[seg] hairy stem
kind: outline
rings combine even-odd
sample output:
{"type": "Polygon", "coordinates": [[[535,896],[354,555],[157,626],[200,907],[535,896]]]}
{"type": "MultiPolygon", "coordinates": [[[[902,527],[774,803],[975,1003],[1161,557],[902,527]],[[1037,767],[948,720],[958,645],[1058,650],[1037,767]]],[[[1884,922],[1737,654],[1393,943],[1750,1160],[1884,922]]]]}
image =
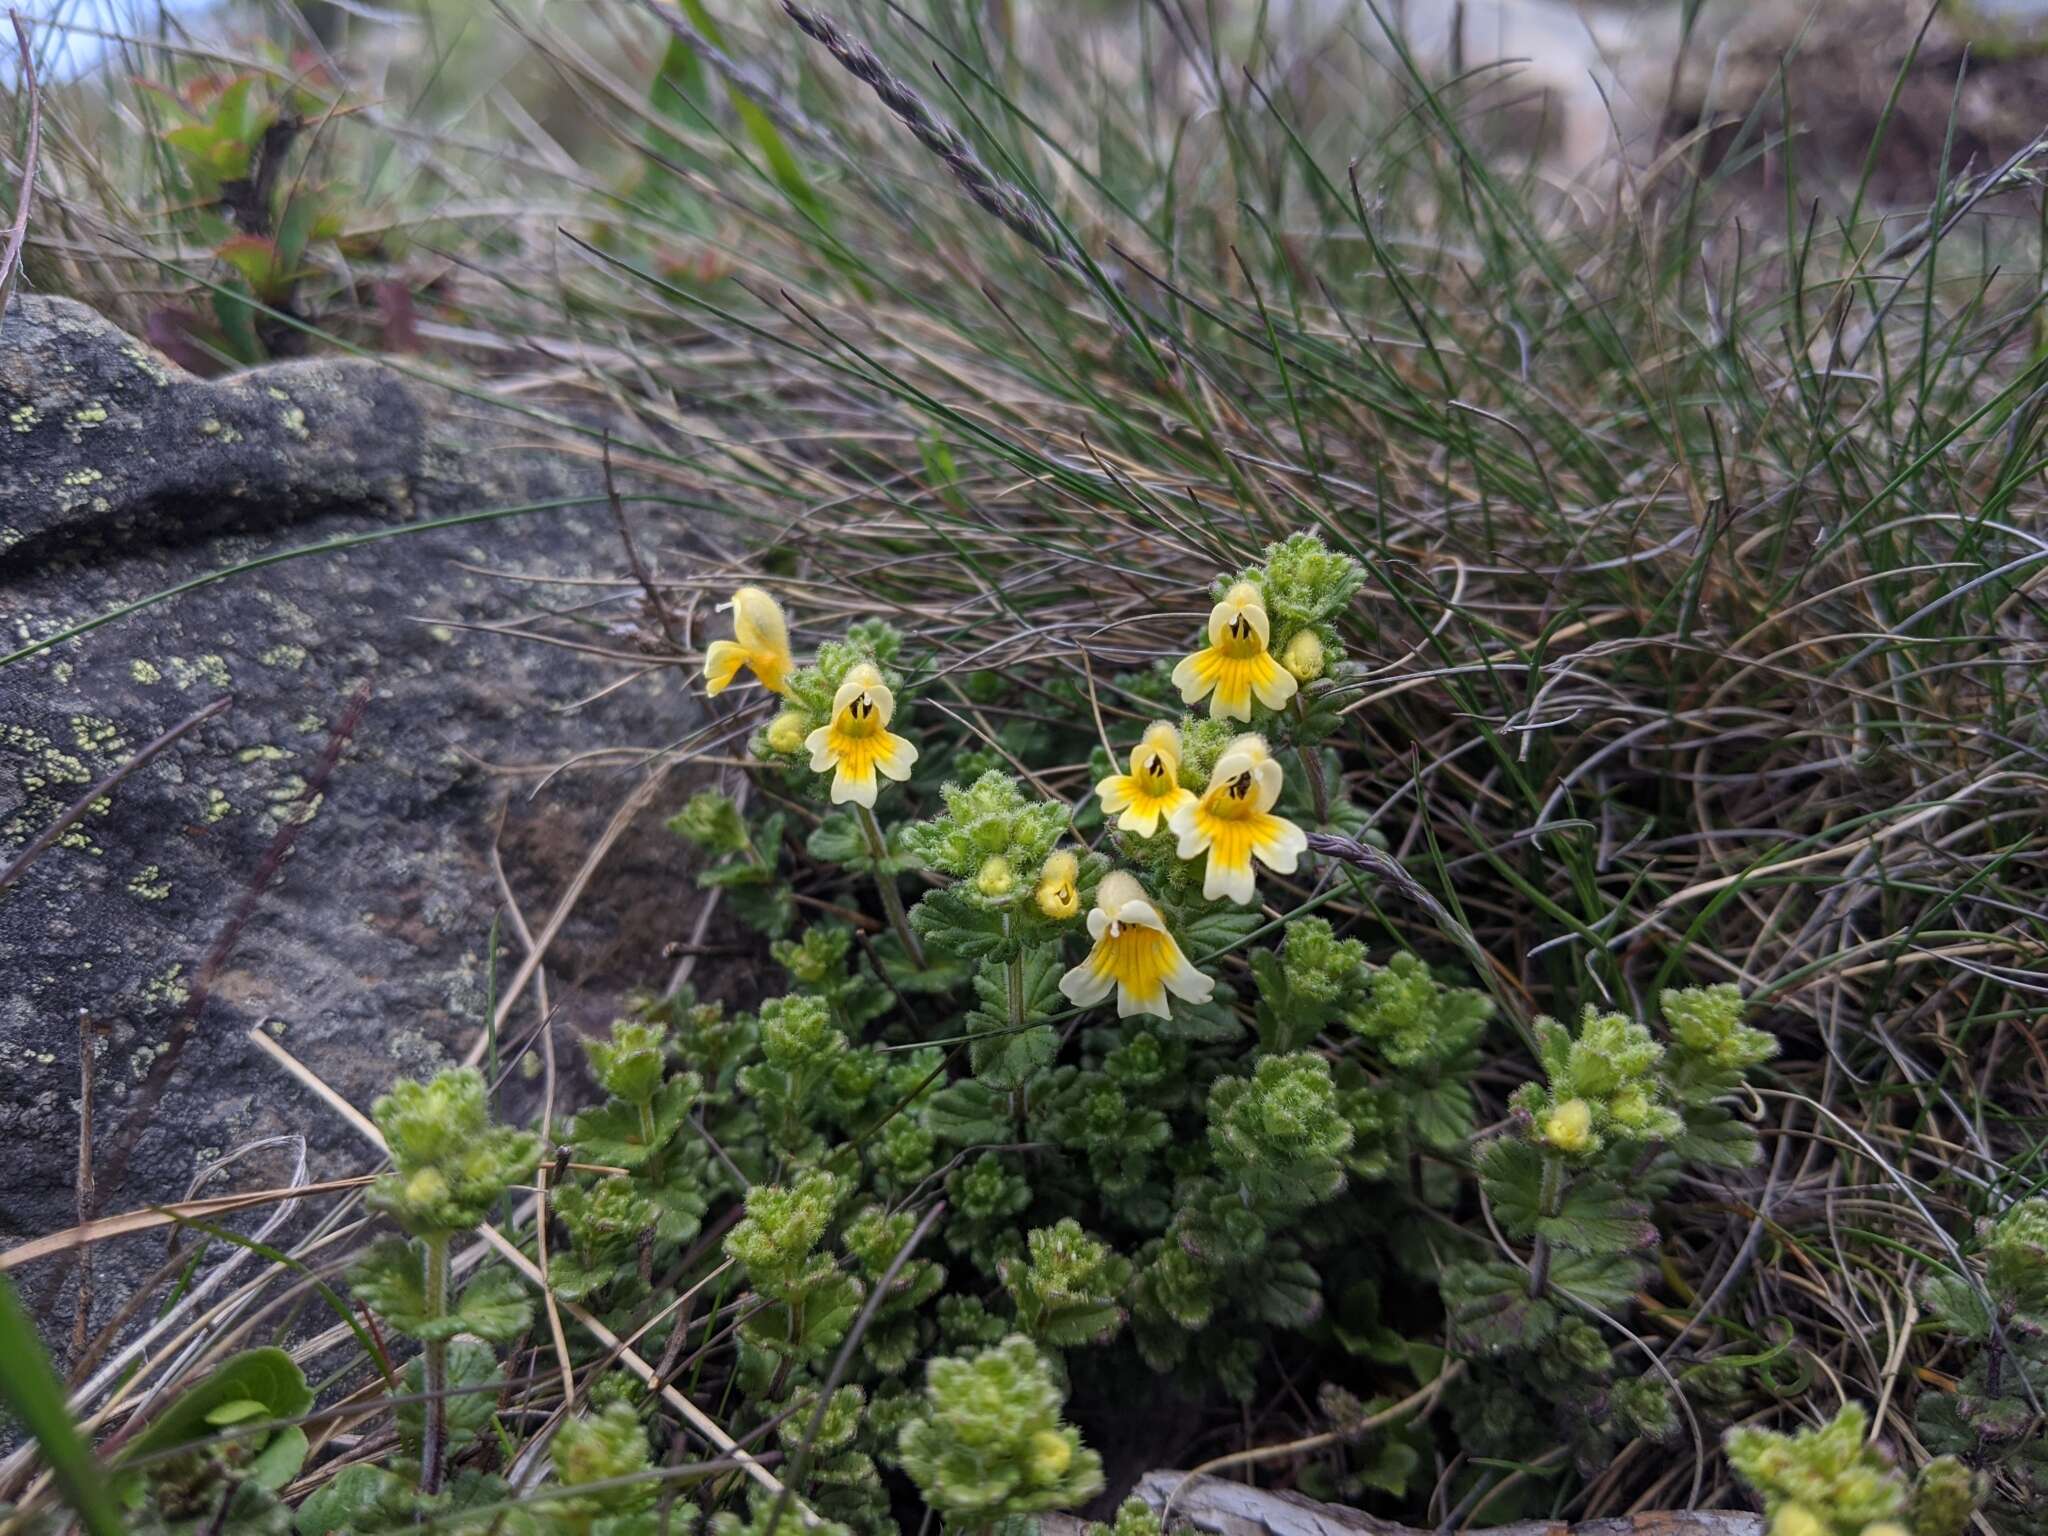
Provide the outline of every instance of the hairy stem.
{"type": "MultiPolygon", "coordinates": [[[[440,1491],[446,1447],[447,1340],[434,1338],[423,1345],[422,1360],[423,1391],[426,1396],[421,1456],[420,1489],[424,1495],[440,1491]]],[[[424,1238],[424,1315],[430,1322],[445,1317],[448,1307],[450,1237],[445,1233],[424,1238]]]]}
{"type": "Polygon", "coordinates": [[[1303,731],[1297,742],[1298,751],[1311,792],[1318,827],[1327,826],[1329,821],[1328,791],[1317,744],[1306,736],[1307,709],[1298,691],[1293,700],[1294,713],[1303,731]]]}
{"type": "MultiPolygon", "coordinates": [[[[1566,1183],[1565,1165],[1562,1159],[1547,1155],[1544,1160],[1538,1213],[1544,1218],[1554,1217],[1561,1205],[1566,1183]]],[[[1527,1295],[1532,1299],[1539,1299],[1547,1292],[1550,1271],[1551,1247],[1548,1238],[1539,1231],[1533,1243],[1527,1295]]]]}
{"type": "Polygon", "coordinates": [[[887,856],[886,844],[874,815],[868,807],[856,805],[855,809],[871,855],[877,861],[876,884],[885,912],[898,940],[914,967],[922,970],[927,962],[920,943],[910,926],[894,879],[878,866],[887,856]]]}

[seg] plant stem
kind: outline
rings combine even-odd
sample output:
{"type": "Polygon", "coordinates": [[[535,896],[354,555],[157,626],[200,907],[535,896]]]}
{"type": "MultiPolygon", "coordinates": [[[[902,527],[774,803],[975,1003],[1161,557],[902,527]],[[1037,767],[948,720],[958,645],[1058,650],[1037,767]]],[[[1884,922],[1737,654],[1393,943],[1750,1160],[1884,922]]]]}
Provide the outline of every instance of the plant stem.
{"type": "Polygon", "coordinates": [[[871,855],[878,863],[875,873],[878,892],[887,916],[899,942],[915,968],[924,969],[926,962],[921,945],[909,924],[894,879],[878,866],[887,856],[887,848],[879,826],[871,810],[867,806],[856,805],[855,810],[871,855]]]}
{"type": "MultiPolygon", "coordinates": [[[[1006,965],[1007,1021],[1012,1035],[1021,1034],[1026,1024],[1023,963],[1021,951],[1009,959],[1006,965]]],[[[1013,1117],[1021,1128],[1028,1115],[1028,1084],[1021,1084],[1010,1094],[1013,1117]]],[[[1005,939],[1011,935],[1012,919],[1006,912],[1003,921],[1005,939]]]]}
{"type": "MultiPolygon", "coordinates": [[[[1539,1204],[1540,1217],[1555,1217],[1561,1204],[1566,1182],[1565,1165],[1561,1158],[1547,1155],[1544,1159],[1539,1204]]],[[[1541,1298],[1547,1290],[1550,1269],[1551,1247],[1548,1238],[1539,1231],[1533,1242],[1527,1295],[1533,1300],[1541,1298]]]]}
{"type": "Polygon", "coordinates": [[[1293,700],[1293,709],[1303,732],[1297,739],[1297,748],[1311,792],[1318,828],[1329,824],[1328,792],[1319,755],[1318,744],[1306,738],[1307,710],[1298,691],[1293,700]]]}
{"type": "MultiPolygon", "coordinates": [[[[446,1412],[447,1340],[434,1338],[423,1345],[422,1372],[425,1405],[421,1455],[420,1493],[433,1494],[440,1490],[446,1447],[446,1412]]],[[[446,1315],[448,1305],[450,1237],[445,1233],[424,1237],[424,1318],[436,1322],[446,1315]]]]}

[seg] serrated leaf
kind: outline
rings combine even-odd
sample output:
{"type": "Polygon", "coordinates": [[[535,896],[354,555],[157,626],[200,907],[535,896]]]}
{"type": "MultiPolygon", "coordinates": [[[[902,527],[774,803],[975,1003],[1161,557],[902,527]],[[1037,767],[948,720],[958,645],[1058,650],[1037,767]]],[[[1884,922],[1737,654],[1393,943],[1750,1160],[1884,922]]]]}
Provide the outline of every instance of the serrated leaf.
{"type": "Polygon", "coordinates": [[[1461,1148],[1472,1135],[1477,1119],[1471,1088],[1464,1081],[1452,1080],[1429,1086],[1403,1084],[1400,1101],[1407,1111],[1416,1137],[1433,1150],[1449,1152],[1461,1148]]]}
{"type": "Polygon", "coordinates": [[[1128,1315],[1124,1308],[1113,1303],[1049,1308],[1038,1320],[1035,1331],[1041,1341],[1061,1348],[1108,1343],[1121,1329],[1128,1315]]]}
{"type": "Polygon", "coordinates": [[[1238,945],[1264,924],[1265,919],[1260,911],[1218,904],[1184,919],[1175,932],[1182,948],[1198,966],[1208,957],[1238,945]]]}
{"type": "Polygon", "coordinates": [[[1647,1206],[1604,1179],[1586,1178],[1567,1188],[1555,1216],[1537,1218],[1534,1230],[1561,1249],[1590,1254],[1615,1254],[1653,1246],[1659,1238],[1655,1226],[1647,1220],[1647,1206]]]}
{"type": "MultiPolygon", "coordinates": [[[[1001,915],[969,901],[949,887],[927,892],[910,912],[911,925],[928,947],[952,959],[1001,965],[1016,950],[1016,943],[1005,933],[1001,915]]],[[[982,971],[976,978],[978,987],[987,973],[982,971]]]]}
{"type": "Polygon", "coordinates": [[[1250,1313],[1264,1322],[1284,1328],[1304,1328],[1317,1321],[1323,1310],[1320,1277],[1311,1265],[1302,1260],[1295,1259],[1262,1266],[1248,1305],[1250,1313]]]}
{"type": "Polygon", "coordinates": [[[493,1266],[480,1271],[463,1290],[455,1312],[459,1330],[494,1343],[509,1343],[530,1325],[533,1315],[533,1301],[523,1282],[506,1267],[493,1266]]]}
{"type": "Polygon", "coordinates": [[[925,1113],[925,1126],[941,1139],[960,1145],[1004,1144],[1012,1140],[1008,1100],[985,1083],[968,1078],[927,1097],[925,1113]]]}
{"type": "Polygon", "coordinates": [[[817,860],[857,870],[871,871],[874,863],[864,835],[855,817],[843,812],[833,812],[826,815],[806,839],[806,850],[817,860]]]}
{"type": "MultiPolygon", "coordinates": [[[[474,1339],[458,1339],[449,1344],[446,1354],[445,1409],[449,1454],[454,1454],[479,1436],[490,1423],[495,1412],[497,1392],[504,1380],[493,1348],[474,1339]]],[[[416,1400],[399,1404],[395,1411],[401,1445],[412,1457],[418,1457],[424,1425],[424,1373],[423,1361],[416,1357],[406,1365],[402,1378],[404,1393],[416,1400]]]]}
{"type": "Polygon", "coordinates": [[[410,1242],[395,1236],[379,1239],[349,1271],[349,1285],[355,1297],[396,1330],[418,1338],[417,1329],[425,1317],[425,1300],[422,1252],[410,1242]]]}
{"type": "Polygon", "coordinates": [[[1731,1169],[1742,1169],[1754,1165],[1761,1154],[1755,1131],[1724,1105],[1708,1104],[1688,1108],[1684,1113],[1685,1130],[1670,1142],[1670,1150],[1681,1163],[1731,1169]]]}

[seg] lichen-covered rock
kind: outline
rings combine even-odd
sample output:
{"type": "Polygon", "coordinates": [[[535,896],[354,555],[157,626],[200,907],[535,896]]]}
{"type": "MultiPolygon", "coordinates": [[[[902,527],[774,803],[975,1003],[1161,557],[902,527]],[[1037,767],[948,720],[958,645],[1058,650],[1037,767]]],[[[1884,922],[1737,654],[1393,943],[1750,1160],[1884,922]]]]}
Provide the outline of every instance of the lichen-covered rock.
{"type": "MultiPolygon", "coordinates": [[[[172,725],[221,695],[233,704],[136,772],[0,896],[0,1130],[9,1176],[0,1189],[0,1247],[76,1220],[80,1013],[97,1029],[95,1148],[101,1212],[182,1196],[195,1171],[223,1150],[270,1133],[304,1131],[318,1172],[364,1167],[363,1143],[246,1039],[259,1025],[357,1105],[467,1049],[485,1017],[488,935],[500,904],[489,853],[497,834],[511,884],[537,928],[638,775],[619,766],[568,773],[528,800],[543,768],[595,747],[654,747],[687,734],[693,710],[678,672],[660,671],[578,712],[561,709],[619,679],[619,664],[464,626],[590,603],[603,590],[492,578],[483,569],[574,579],[620,578],[627,564],[590,468],[514,445],[515,437],[369,361],[293,362],[216,383],[197,381],[74,303],[17,295],[0,330],[0,654],[198,576],[296,547],[492,507],[584,497],[587,504],[398,537],[263,567],[206,585],[0,669],[0,869],[95,781],[172,725]],[[367,697],[329,772],[323,762],[360,688],[367,697]]],[[[628,989],[661,984],[687,878],[675,841],[656,830],[668,796],[618,848],[549,956],[552,996],[566,1027],[606,1021],[628,989]]],[[[103,1318],[128,1280],[162,1262],[161,1239],[128,1239],[93,1250],[103,1318]]],[[[67,1336],[74,1286],[44,1262],[19,1272],[57,1343],[67,1336]]],[[[594,615],[617,626],[616,649],[631,652],[640,604],[625,585],[594,615]]],[[[674,548],[684,532],[655,526],[649,539],[674,548]]],[[[277,1178],[275,1161],[243,1171],[251,1182],[277,1178]]]]}

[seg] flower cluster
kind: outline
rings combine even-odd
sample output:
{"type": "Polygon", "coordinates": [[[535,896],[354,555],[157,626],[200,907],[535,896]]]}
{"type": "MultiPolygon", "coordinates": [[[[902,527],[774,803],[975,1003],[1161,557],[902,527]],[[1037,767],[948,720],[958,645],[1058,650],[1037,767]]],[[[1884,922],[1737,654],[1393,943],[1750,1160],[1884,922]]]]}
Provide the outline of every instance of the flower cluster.
{"type": "Polygon", "coordinates": [[[1646,1027],[1619,1014],[1601,1014],[1590,1004],[1585,1008],[1577,1034],[1548,1017],[1537,1022],[1539,1056],[1547,1078],[1547,1088],[1530,1083],[1517,1092],[1514,1103],[1533,1117],[1538,1140],[1551,1151],[1573,1158],[1589,1158],[1610,1139],[1627,1143],[1668,1140],[1684,1129],[1679,1113],[1662,1101],[1663,1088],[1655,1070],[1665,1054],[1646,1027]]]}

